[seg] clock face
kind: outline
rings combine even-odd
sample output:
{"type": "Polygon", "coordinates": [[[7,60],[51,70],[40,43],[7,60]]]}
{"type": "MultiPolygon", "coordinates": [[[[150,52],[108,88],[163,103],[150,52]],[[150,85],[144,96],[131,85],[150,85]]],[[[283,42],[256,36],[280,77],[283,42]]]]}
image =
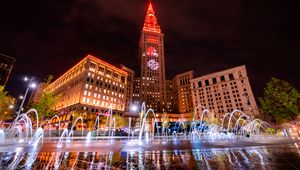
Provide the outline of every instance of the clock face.
{"type": "Polygon", "coordinates": [[[150,59],[147,63],[147,65],[150,69],[155,70],[157,70],[159,67],[159,63],[154,60],[155,59],[150,59]]]}
{"type": "Polygon", "coordinates": [[[146,53],[150,58],[151,59],[147,62],[147,66],[152,70],[156,70],[159,69],[159,63],[155,60],[156,56],[157,58],[158,56],[157,50],[153,47],[149,47],[148,49],[147,47],[147,53],[146,53]]]}

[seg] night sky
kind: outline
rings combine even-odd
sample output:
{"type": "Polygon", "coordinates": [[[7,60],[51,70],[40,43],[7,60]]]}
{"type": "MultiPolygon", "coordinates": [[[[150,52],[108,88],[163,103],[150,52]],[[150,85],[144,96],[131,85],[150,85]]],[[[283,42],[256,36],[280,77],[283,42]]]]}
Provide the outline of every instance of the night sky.
{"type": "MultiPolygon", "coordinates": [[[[256,98],[261,95],[266,82],[273,76],[287,81],[300,90],[300,83],[299,78],[300,38],[299,13],[297,1],[263,0],[232,0],[228,1],[220,0],[152,0],[153,6],[160,25],[165,36],[165,53],[167,78],[171,79],[176,74],[193,69],[197,76],[244,64],[246,64],[252,87],[256,98]]],[[[148,2],[144,0],[7,0],[0,3],[0,53],[8,55],[17,59],[7,86],[12,95],[17,96],[24,92],[26,87],[22,80],[23,75],[35,75],[40,82],[49,74],[53,74],[56,78],[88,54],[94,55],[113,64],[123,64],[133,69],[138,69],[138,49],[139,35],[143,25],[148,2]]]]}

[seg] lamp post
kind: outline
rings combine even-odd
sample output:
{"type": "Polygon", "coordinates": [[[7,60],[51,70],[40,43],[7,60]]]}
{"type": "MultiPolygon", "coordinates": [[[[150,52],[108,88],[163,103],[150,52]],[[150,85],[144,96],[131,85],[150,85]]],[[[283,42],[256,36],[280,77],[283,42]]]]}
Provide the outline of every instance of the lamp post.
{"type": "Polygon", "coordinates": [[[22,99],[22,101],[20,105],[19,109],[17,113],[18,113],[17,116],[18,117],[22,110],[23,105],[26,99],[28,92],[30,88],[34,88],[36,87],[36,83],[33,82],[35,78],[36,77],[31,77],[29,80],[26,76],[24,79],[25,82],[29,81],[26,91],[24,95],[24,96],[21,97],[20,95],[20,99],[22,99]]]}
{"type": "Polygon", "coordinates": [[[138,109],[138,106],[134,104],[132,106],[131,104],[130,110],[135,113],[138,109]]]}
{"type": "MultiPolygon", "coordinates": [[[[136,117],[135,116],[135,115],[138,109],[138,105],[137,104],[133,104],[130,106],[130,110],[131,112],[129,118],[128,134],[128,139],[130,136],[132,132],[132,136],[134,136],[134,132],[131,126],[132,126],[132,116],[136,117]]],[[[134,126],[132,127],[135,127],[135,123],[134,126]]],[[[134,120],[136,119],[135,117],[134,120]]]]}

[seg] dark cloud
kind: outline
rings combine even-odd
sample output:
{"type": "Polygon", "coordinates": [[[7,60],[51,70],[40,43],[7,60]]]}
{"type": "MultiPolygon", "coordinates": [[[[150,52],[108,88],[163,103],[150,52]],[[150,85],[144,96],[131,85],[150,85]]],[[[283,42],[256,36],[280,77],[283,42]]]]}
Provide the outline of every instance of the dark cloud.
{"type": "MultiPolygon", "coordinates": [[[[161,1],[155,0],[153,4],[159,22],[165,35],[165,52],[167,77],[172,78],[175,74],[189,70],[194,70],[198,76],[212,72],[243,64],[247,65],[250,78],[256,96],[261,95],[265,83],[273,76],[289,81],[299,89],[300,83],[297,79],[300,72],[297,63],[300,53],[300,29],[297,23],[299,16],[296,1],[260,1],[234,0],[230,1],[212,0],[195,1],[189,0],[181,1],[167,0],[161,1]]],[[[91,0],[12,0],[2,2],[0,8],[0,52],[15,57],[17,61],[8,84],[8,89],[12,94],[17,95],[26,89],[22,86],[21,77],[26,74],[36,75],[41,81],[47,74],[60,75],[87,54],[94,54],[113,64],[124,64],[134,69],[138,69],[138,46],[139,36],[143,23],[147,2],[139,0],[111,0],[107,1],[91,0]]]]}

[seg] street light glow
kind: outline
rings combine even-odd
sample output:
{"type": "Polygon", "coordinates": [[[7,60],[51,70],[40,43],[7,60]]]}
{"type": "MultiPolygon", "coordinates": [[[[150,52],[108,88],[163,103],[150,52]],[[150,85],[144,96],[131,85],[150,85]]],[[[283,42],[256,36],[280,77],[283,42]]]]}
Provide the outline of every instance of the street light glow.
{"type": "Polygon", "coordinates": [[[136,112],[138,109],[137,105],[132,105],[131,107],[131,111],[136,112]]]}
{"type": "Polygon", "coordinates": [[[38,85],[35,83],[31,83],[30,86],[32,88],[34,88],[38,85]]]}
{"type": "Polygon", "coordinates": [[[20,94],[19,99],[23,99],[24,97],[25,96],[21,95],[20,94]]]}
{"type": "Polygon", "coordinates": [[[28,81],[28,77],[24,77],[24,80],[25,82],[28,81]]]}

